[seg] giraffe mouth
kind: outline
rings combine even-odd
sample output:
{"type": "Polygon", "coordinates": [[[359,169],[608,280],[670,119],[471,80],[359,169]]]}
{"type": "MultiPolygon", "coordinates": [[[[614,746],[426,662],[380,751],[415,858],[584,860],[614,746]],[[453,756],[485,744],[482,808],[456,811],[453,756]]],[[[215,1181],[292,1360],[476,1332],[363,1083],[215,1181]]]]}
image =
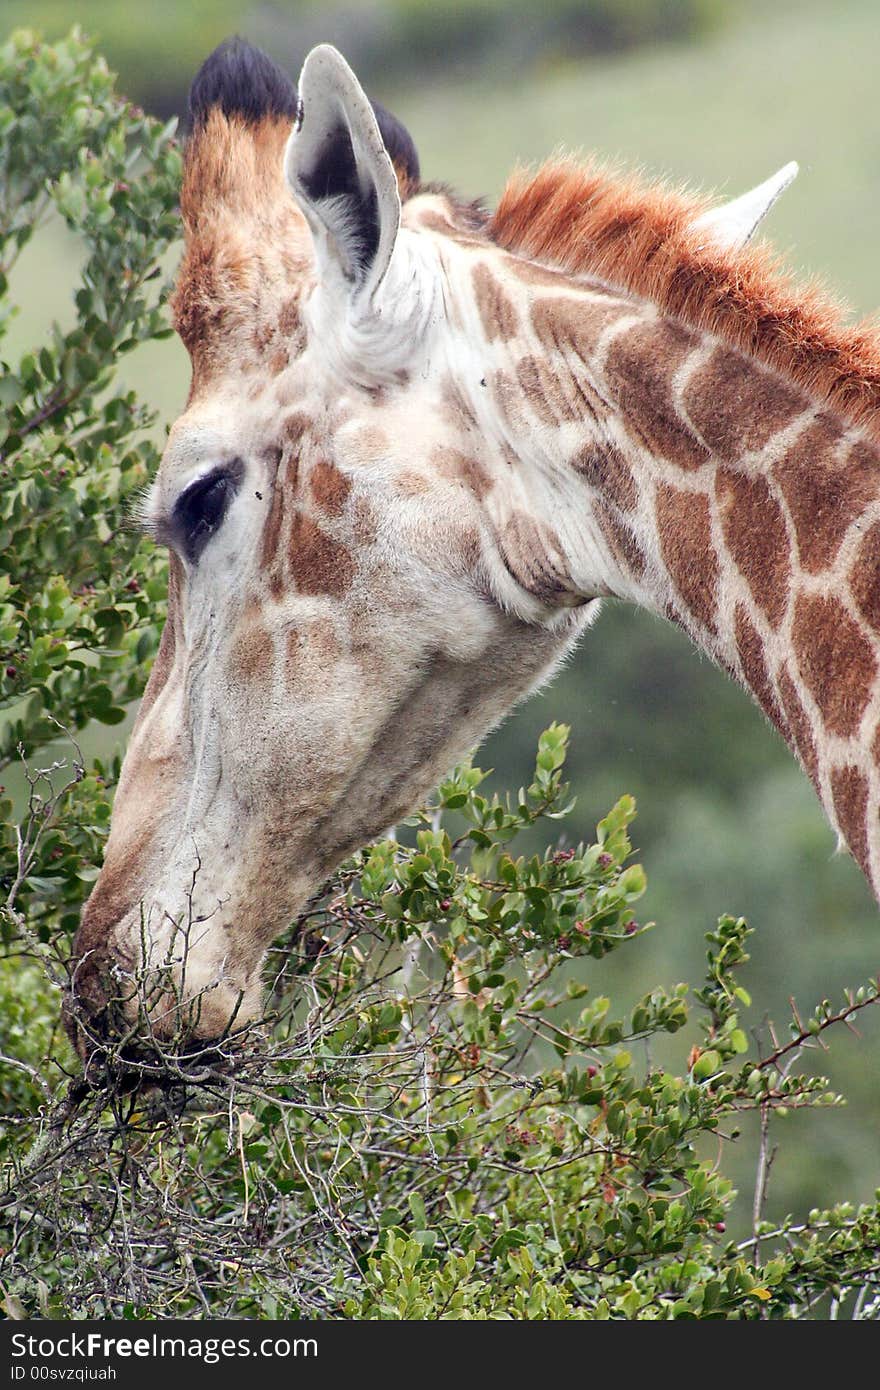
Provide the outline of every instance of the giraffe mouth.
{"type": "Polygon", "coordinates": [[[172,1090],[227,1076],[241,1057],[246,1036],[252,1032],[252,1021],[238,1018],[245,992],[217,986],[222,998],[212,1001],[210,990],[187,1001],[169,981],[145,990],[143,976],[124,969],[104,953],[90,952],[73,964],[69,987],[62,1001],[62,1020],[66,1033],[83,1064],[83,1077],[88,1088],[105,1086],[119,1093],[145,1089],[172,1090]]]}
{"type": "Polygon", "coordinates": [[[72,1087],[80,1098],[87,1094],[102,1091],[119,1097],[151,1095],[158,1100],[165,1096],[179,1108],[189,1100],[194,1089],[230,1077],[242,1060],[245,1029],[208,1038],[186,1036],[163,1039],[154,1032],[136,1033],[130,1021],[121,1020],[117,1009],[108,1004],[94,1012],[88,1012],[81,997],[68,991],[62,1003],[62,1017],[65,1030],[83,1065],[83,1071],[72,1087]]]}

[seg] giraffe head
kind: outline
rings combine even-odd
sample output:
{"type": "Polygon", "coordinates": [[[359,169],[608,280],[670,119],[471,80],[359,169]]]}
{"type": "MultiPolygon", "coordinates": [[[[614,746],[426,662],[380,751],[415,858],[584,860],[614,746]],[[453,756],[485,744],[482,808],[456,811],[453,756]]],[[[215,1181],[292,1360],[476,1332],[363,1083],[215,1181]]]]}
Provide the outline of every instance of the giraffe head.
{"type": "MultiPolygon", "coordinates": [[[[267,58],[237,41],[209,58],[194,85],[181,207],[187,240],[174,301],[177,328],[192,358],[192,387],[142,511],[145,528],[170,553],[169,618],[124,762],[103,869],[84,912],[74,954],[79,1043],[148,1015],[155,1035],[213,1039],[259,1014],[261,962],[268,946],[337,863],[410,810],[519,698],[550,672],[588,619],[590,606],[553,571],[517,574],[516,525],[506,540],[484,503],[498,469],[510,469],[501,438],[488,444],[447,354],[451,301],[443,251],[482,235],[480,215],[439,190],[415,196],[419,167],[410,137],[388,113],[370,103],[340,55],[324,46],[308,56],[297,92],[267,58]]],[[[524,497],[517,524],[529,525],[524,497]]]]}

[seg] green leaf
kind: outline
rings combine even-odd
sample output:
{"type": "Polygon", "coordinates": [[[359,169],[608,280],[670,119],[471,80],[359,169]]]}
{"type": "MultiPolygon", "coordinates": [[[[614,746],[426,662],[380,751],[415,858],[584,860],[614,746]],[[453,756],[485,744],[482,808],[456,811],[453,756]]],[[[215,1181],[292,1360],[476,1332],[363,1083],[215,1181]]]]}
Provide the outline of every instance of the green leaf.
{"type": "Polygon", "coordinates": [[[704,1080],[718,1072],[721,1066],[721,1058],[717,1051],[709,1049],[701,1053],[693,1068],[694,1079],[698,1081],[704,1080]]]}

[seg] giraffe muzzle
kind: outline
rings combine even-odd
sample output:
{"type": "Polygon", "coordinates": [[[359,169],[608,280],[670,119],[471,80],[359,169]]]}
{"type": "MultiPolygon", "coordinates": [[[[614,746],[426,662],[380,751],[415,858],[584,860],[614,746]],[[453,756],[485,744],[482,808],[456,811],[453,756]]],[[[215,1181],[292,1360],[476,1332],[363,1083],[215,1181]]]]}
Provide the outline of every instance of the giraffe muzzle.
{"type": "Polygon", "coordinates": [[[239,980],[205,962],[174,956],[158,964],[132,960],[129,954],[108,943],[74,957],[70,975],[70,987],[63,1000],[63,1020],[68,1036],[87,1068],[140,1069],[146,1080],[155,1080],[164,1070],[178,1071],[185,1058],[185,1071],[197,1064],[231,1057],[261,1014],[259,972],[239,980]]]}

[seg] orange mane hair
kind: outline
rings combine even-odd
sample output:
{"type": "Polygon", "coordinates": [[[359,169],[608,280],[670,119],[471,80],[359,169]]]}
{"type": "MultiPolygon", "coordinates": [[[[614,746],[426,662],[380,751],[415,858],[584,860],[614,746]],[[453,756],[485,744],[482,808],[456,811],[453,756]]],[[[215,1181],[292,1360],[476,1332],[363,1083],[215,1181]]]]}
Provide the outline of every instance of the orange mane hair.
{"type": "Polygon", "coordinates": [[[716,249],[692,223],[709,205],[709,200],[644,182],[636,176],[619,176],[596,164],[581,165],[569,160],[553,160],[532,175],[519,170],[511,177],[487,229],[490,238],[507,250],[551,265],[571,275],[590,274],[655,303],[663,311],[702,331],[707,331],[778,372],[837,414],[868,430],[880,443],[880,334],[872,322],[848,326],[841,306],[815,282],[801,283],[781,267],[780,257],[762,243],[734,251],[716,249]]]}

